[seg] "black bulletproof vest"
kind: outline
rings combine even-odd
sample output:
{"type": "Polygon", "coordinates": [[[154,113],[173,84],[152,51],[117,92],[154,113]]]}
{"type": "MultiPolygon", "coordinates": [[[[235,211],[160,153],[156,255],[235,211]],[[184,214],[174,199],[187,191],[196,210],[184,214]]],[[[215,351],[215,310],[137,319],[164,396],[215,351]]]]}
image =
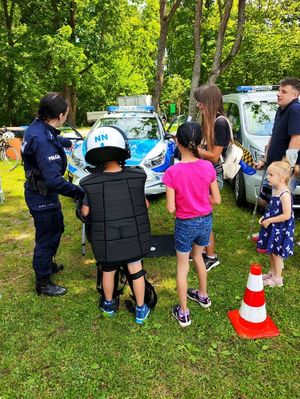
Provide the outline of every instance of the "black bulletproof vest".
{"type": "Polygon", "coordinates": [[[87,234],[88,239],[91,243],[95,258],[98,262],[111,264],[123,262],[141,258],[149,252],[150,248],[150,225],[145,200],[144,187],[146,179],[146,174],[142,169],[136,168],[124,168],[121,172],[111,173],[107,173],[95,172],[81,180],[80,184],[87,193],[90,208],[89,221],[86,226],[87,234]]]}

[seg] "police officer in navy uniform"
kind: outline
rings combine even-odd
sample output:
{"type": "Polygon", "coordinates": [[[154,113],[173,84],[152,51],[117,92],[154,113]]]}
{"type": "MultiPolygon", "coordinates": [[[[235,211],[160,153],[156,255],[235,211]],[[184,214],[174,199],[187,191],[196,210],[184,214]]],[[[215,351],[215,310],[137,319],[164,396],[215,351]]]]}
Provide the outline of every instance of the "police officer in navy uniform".
{"type": "MultiPolygon", "coordinates": [[[[257,169],[266,169],[272,162],[281,160],[286,155],[286,151],[292,149],[296,151],[300,149],[300,105],[299,101],[300,89],[300,79],[296,78],[286,78],[280,82],[280,86],[277,95],[277,102],[279,107],[276,113],[271,137],[267,146],[266,147],[266,154],[264,158],[257,163],[257,169]]],[[[269,202],[272,191],[267,181],[265,181],[259,197],[259,204],[264,206],[269,202]]]]}
{"type": "Polygon", "coordinates": [[[68,115],[69,107],[65,97],[59,93],[49,93],[41,99],[37,117],[26,130],[21,150],[26,178],[25,186],[25,201],[33,218],[36,231],[35,238],[35,245],[33,257],[33,267],[36,278],[36,290],[38,295],[42,294],[50,296],[64,295],[67,291],[64,287],[54,284],[51,278],[63,265],[57,265],[54,260],[64,228],[63,216],[59,199],[59,194],[74,198],[83,198],[85,192],[79,187],[66,181],[63,177],[67,164],[67,159],[63,147],[69,146],[70,142],[60,137],[60,132],[57,128],[63,125],[68,115]]]}

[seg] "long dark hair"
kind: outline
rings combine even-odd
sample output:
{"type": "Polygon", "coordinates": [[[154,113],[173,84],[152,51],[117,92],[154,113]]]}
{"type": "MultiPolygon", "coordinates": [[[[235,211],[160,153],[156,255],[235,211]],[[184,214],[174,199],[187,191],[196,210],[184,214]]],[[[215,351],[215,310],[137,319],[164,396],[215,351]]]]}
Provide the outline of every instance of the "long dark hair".
{"type": "Polygon", "coordinates": [[[176,137],[179,144],[180,144],[184,147],[189,149],[197,158],[200,158],[198,151],[198,148],[201,143],[202,139],[202,133],[200,124],[195,122],[187,122],[180,125],[177,131],[176,137]]]}
{"type": "Polygon", "coordinates": [[[58,118],[60,114],[64,115],[67,111],[68,107],[68,103],[66,99],[61,93],[55,92],[51,92],[44,96],[41,100],[39,105],[38,114],[39,119],[43,120],[44,121],[50,121],[50,120],[58,118]]]}
{"type": "Polygon", "coordinates": [[[197,102],[203,104],[202,117],[202,127],[205,140],[209,150],[213,148],[215,143],[214,126],[217,114],[224,115],[225,116],[221,90],[216,85],[211,83],[207,83],[202,85],[194,91],[194,97],[197,102]]]}

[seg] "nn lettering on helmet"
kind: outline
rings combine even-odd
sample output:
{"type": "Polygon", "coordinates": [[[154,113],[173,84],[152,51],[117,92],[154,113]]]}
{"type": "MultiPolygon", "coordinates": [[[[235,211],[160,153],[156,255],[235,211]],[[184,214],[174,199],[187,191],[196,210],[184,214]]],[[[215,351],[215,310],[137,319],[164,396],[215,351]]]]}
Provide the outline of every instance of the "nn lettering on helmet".
{"type": "Polygon", "coordinates": [[[105,141],[106,139],[106,142],[109,138],[108,139],[108,134],[100,134],[102,135],[98,134],[100,135],[94,137],[95,141],[95,143],[105,141]]]}

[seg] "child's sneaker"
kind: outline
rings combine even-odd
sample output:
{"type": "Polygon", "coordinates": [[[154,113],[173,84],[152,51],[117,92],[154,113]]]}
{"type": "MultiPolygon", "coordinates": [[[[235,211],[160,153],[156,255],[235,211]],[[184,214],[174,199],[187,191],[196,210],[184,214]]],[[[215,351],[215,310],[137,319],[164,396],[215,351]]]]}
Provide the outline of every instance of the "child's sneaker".
{"type": "Polygon", "coordinates": [[[271,278],[273,275],[273,274],[271,271],[266,274],[263,274],[262,276],[263,280],[267,280],[271,278]]]}
{"type": "Polygon", "coordinates": [[[204,308],[209,308],[211,305],[211,301],[209,297],[208,296],[204,297],[203,297],[199,295],[199,291],[194,289],[188,289],[187,294],[188,298],[192,300],[197,302],[198,304],[204,308]]]}
{"type": "Polygon", "coordinates": [[[135,320],[137,324],[143,324],[144,322],[147,318],[150,312],[150,308],[145,304],[141,306],[136,306],[136,315],[135,320]]]}
{"type": "Polygon", "coordinates": [[[263,281],[263,285],[265,286],[274,287],[282,287],[283,285],[283,278],[277,278],[274,276],[272,276],[272,277],[268,279],[263,281]]]}
{"type": "Polygon", "coordinates": [[[178,303],[177,305],[173,306],[172,310],[172,314],[179,323],[181,327],[185,327],[190,325],[191,323],[190,315],[188,309],[185,313],[181,311],[180,306],[178,303]]]}
{"type": "Polygon", "coordinates": [[[219,265],[220,264],[220,260],[219,262],[217,255],[213,256],[215,257],[210,257],[206,255],[203,255],[203,259],[205,264],[206,270],[207,272],[211,270],[213,268],[219,265]]]}
{"type": "Polygon", "coordinates": [[[103,313],[109,316],[113,316],[115,314],[116,310],[116,302],[114,299],[110,301],[104,300],[102,301],[100,305],[100,309],[104,312],[103,313]]]}

